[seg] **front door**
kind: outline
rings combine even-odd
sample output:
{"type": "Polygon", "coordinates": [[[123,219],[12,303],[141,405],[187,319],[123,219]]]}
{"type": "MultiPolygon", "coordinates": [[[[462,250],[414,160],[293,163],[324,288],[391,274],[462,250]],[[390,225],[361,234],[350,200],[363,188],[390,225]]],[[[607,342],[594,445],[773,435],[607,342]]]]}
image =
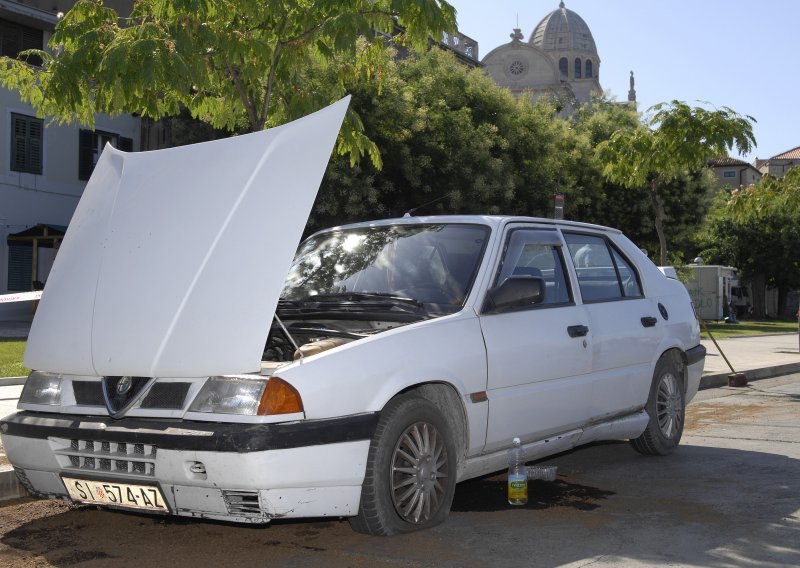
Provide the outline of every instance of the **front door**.
{"type": "Polygon", "coordinates": [[[487,351],[489,416],[485,451],[490,452],[510,445],[512,438],[518,436],[525,443],[568,430],[583,423],[588,412],[592,353],[592,335],[588,332],[589,320],[585,307],[575,303],[567,272],[561,238],[556,230],[510,227],[507,231],[504,249],[493,285],[497,286],[510,276],[539,278],[543,280],[545,293],[542,303],[495,313],[484,311],[480,319],[487,351]]]}

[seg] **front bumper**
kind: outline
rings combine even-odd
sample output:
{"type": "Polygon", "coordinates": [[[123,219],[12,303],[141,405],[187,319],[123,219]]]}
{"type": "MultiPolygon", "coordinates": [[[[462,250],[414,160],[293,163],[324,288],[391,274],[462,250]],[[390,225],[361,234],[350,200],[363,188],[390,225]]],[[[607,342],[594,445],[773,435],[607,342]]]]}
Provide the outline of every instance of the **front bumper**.
{"type": "Polygon", "coordinates": [[[255,523],[281,517],[351,516],[357,514],[370,440],[378,420],[378,414],[366,414],[329,420],[305,421],[283,424],[247,424],[194,422],[179,420],[112,419],[107,417],[20,412],[0,422],[0,431],[6,453],[26,488],[35,495],[66,499],[69,495],[60,476],[75,476],[123,483],[158,484],[171,512],[178,515],[255,523]]]}

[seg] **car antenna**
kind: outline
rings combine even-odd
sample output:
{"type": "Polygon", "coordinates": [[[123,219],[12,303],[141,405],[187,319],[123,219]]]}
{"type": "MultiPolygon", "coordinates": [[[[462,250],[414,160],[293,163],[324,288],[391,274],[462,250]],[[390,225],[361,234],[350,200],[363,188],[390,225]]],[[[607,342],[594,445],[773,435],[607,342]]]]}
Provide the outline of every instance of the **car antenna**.
{"type": "Polygon", "coordinates": [[[407,211],[402,217],[405,218],[412,217],[416,211],[445,199],[457,193],[455,190],[448,193],[433,200],[418,206],[407,211]]]}

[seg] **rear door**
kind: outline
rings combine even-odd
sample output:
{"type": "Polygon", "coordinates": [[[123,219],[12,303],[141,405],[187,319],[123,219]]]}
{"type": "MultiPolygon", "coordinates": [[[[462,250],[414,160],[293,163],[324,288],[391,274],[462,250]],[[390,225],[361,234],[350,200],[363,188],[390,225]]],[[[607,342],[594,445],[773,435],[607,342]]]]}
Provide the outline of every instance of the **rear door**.
{"type": "Polygon", "coordinates": [[[647,398],[651,380],[653,358],[663,336],[664,322],[656,303],[644,295],[640,277],[634,265],[613,242],[609,236],[601,233],[563,231],[577,279],[579,294],[589,316],[590,334],[593,338],[592,359],[592,378],[589,417],[594,420],[625,413],[642,407],[647,398]]]}
{"type": "Polygon", "coordinates": [[[519,436],[526,442],[570,429],[584,422],[588,411],[592,352],[591,339],[583,330],[588,330],[589,319],[585,306],[576,305],[566,268],[567,262],[561,237],[555,229],[510,226],[505,230],[503,250],[492,286],[496,286],[511,275],[542,278],[546,287],[543,303],[498,313],[483,312],[480,319],[487,351],[489,413],[486,452],[508,446],[512,437],[519,436]]]}

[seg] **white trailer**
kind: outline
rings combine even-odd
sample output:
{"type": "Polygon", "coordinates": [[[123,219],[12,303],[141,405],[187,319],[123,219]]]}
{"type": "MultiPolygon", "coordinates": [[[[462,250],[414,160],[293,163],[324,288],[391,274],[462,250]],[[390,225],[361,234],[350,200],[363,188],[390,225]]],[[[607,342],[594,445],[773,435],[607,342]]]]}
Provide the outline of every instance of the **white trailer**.
{"type": "Polygon", "coordinates": [[[685,283],[700,318],[704,320],[722,320],[729,312],[729,303],[731,299],[731,287],[740,285],[736,267],[713,265],[688,265],[687,268],[691,270],[692,277],[685,283]]]}

